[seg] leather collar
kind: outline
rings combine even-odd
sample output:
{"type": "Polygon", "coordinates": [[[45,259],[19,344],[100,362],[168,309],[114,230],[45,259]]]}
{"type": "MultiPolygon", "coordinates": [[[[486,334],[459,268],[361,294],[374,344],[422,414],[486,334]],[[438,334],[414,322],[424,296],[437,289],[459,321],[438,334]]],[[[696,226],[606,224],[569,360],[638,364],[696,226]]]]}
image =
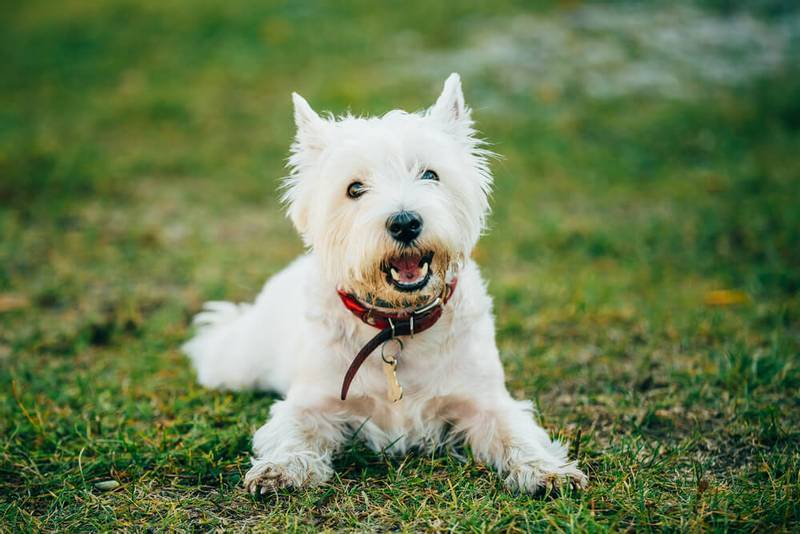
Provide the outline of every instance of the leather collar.
{"type": "Polygon", "coordinates": [[[443,313],[443,309],[454,292],[458,280],[454,278],[450,283],[445,285],[442,294],[429,304],[417,309],[409,309],[396,312],[368,306],[362,303],[352,295],[341,290],[337,291],[339,296],[345,307],[365,323],[381,331],[368,341],[355,357],[347,371],[344,378],[341,391],[341,399],[345,400],[351,383],[360,367],[369,355],[381,344],[396,337],[409,335],[413,336],[430,328],[437,322],[443,313]]]}

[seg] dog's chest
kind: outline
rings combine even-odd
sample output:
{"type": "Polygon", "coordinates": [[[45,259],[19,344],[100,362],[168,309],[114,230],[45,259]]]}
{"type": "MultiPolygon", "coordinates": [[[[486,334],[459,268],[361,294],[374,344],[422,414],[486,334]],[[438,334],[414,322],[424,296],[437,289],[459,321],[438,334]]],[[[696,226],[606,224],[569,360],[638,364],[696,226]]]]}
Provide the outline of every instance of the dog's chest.
{"type": "Polygon", "coordinates": [[[402,451],[411,447],[426,444],[431,445],[443,438],[448,427],[475,410],[473,401],[467,396],[455,393],[456,388],[449,387],[447,376],[435,369],[427,373],[413,365],[402,366],[402,362],[398,364],[397,379],[402,385],[404,393],[402,400],[394,402],[389,397],[390,385],[382,369],[382,362],[376,362],[364,370],[363,395],[350,406],[356,413],[369,421],[375,435],[367,436],[368,441],[381,443],[386,446],[399,439],[397,451],[402,451]]]}

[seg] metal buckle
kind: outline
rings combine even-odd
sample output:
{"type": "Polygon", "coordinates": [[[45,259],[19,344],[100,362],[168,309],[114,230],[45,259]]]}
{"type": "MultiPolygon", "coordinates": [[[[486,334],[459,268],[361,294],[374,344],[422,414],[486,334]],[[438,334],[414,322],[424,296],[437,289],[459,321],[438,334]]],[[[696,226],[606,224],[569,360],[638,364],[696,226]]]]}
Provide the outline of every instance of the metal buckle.
{"type": "Polygon", "coordinates": [[[436,299],[427,305],[412,312],[412,316],[415,315],[424,313],[440,305],[441,301],[442,303],[441,297],[437,297],[436,299]]]}
{"type": "Polygon", "coordinates": [[[387,318],[388,321],[391,329],[391,339],[394,339],[396,335],[395,329],[395,325],[391,318],[387,318]]]}

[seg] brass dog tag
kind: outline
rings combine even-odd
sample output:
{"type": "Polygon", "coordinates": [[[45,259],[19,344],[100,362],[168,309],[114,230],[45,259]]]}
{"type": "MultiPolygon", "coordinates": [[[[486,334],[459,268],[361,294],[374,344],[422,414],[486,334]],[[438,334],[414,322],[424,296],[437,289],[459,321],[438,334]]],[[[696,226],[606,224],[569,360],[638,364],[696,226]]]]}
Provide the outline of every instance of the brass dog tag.
{"type": "Polygon", "coordinates": [[[393,402],[397,402],[403,398],[403,389],[398,380],[396,371],[397,365],[397,358],[402,350],[403,346],[399,339],[394,339],[384,343],[381,350],[381,354],[383,362],[383,369],[387,382],[387,399],[393,402]],[[392,341],[396,342],[397,348],[394,354],[388,355],[385,354],[386,345],[392,341]]]}
{"type": "Polygon", "coordinates": [[[398,380],[396,370],[397,364],[397,360],[392,360],[391,363],[384,361],[383,366],[384,374],[386,375],[387,383],[387,397],[391,402],[396,402],[402,399],[403,395],[403,389],[398,380]]]}

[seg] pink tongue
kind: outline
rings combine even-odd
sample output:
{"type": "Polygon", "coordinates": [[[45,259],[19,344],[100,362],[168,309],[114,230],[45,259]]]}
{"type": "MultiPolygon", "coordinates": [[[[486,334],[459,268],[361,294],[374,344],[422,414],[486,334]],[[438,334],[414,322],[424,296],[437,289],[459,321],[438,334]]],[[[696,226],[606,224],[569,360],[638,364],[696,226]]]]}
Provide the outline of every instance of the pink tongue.
{"type": "Polygon", "coordinates": [[[396,258],[391,261],[391,265],[399,274],[401,279],[405,281],[415,281],[421,278],[421,269],[419,265],[421,258],[420,256],[407,256],[409,257],[396,258]]]}

